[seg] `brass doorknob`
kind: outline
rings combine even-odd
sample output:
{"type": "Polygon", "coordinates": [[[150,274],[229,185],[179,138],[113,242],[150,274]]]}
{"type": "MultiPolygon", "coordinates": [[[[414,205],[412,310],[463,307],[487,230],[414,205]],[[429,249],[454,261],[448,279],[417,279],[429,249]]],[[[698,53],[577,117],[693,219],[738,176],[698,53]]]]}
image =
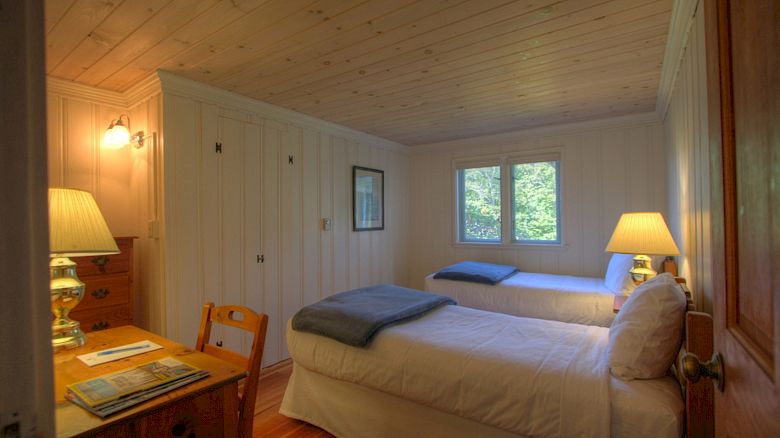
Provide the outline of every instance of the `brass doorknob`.
{"type": "Polygon", "coordinates": [[[701,377],[710,378],[717,389],[722,392],[724,384],[723,361],[721,353],[715,352],[710,361],[702,363],[697,355],[692,353],[686,353],[680,360],[680,368],[685,379],[692,383],[698,382],[701,377]]]}

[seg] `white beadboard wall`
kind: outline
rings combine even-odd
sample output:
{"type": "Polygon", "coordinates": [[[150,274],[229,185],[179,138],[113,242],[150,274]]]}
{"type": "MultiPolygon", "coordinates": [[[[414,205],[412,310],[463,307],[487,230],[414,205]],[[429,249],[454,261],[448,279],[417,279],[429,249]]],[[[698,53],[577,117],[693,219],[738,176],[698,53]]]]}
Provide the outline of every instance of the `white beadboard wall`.
{"type": "MultiPolygon", "coordinates": [[[[408,226],[409,158],[406,147],[210,87],[163,73],[163,163],[164,233],[166,336],[187,344],[194,342],[203,301],[246,305],[270,316],[264,363],[271,364],[288,357],[285,339],[286,322],[300,307],[342,290],[378,283],[408,284],[408,226]],[[385,170],[385,231],[356,232],[351,229],[352,165],[377,168],[385,170]],[[324,231],[321,227],[321,218],[332,218],[332,230],[324,231]],[[222,143],[222,153],[215,153],[216,142],[222,143]],[[257,263],[257,255],[262,255],[264,263],[257,263]]],[[[229,347],[248,349],[247,339],[228,330],[216,334],[229,347]]]]}
{"type": "Polygon", "coordinates": [[[111,121],[121,114],[129,114],[133,131],[141,130],[148,132],[156,130],[156,105],[160,102],[158,97],[139,98],[131,105],[123,95],[52,78],[47,78],[47,142],[48,186],[53,187],[69,187],[90,191],[96,200],[114,236],[138,236],[134,244],[135,282],[134,322],[141,327],[159,331],[161,315],[157,299],[150,295],[149,278],[150,271],[143,269],[142,263],[155,263],[153,255],[148,246],[155,243],[146,237],[146,222],[151,210],[148,205],[149,170],[155,148],[151,146],[141,149],[127,147],[120,150],[101,149],[102,136],[111,121]]]}
{"type": "Polygon", "coordinates": [[[679,259],[680,275],[687,278],[699,310],[710,313],[712,304],[710,220],[710,182],[705,45],[703,2],[699,2],[694,18],[691,22],[687,40],[670,97],[670,102],[664,120],[664,130],[667,160],[669,226],[681,252],[679,259]]]}
{"type": "Polygon", "coordinates": [[[666,168],[661,124],[653,113],[635,116],[516,132],[494,136],[468,139],[415,147],[412,159],[412,238],[410,271],[412,287],[423,288],[425,276],[448,264],[467,259],[512,264],[525,271],[598,277],[603,275],[610,256],[604,249],[621,213],[628,211],[660,211],[666,213],[666,168]],[[480,247],[454,244],[453,161],[500,153],[521,153],[552,149],[561,150],[562,226],[563,246],[526,245],[506,247],[480,247]]]}
{"type": "Polygon", "coordinates": [[[107,150],[100,147],[102,136],[111,120],[127,112],[119,100],[114,104],[71,92],[51,85],[47,93],[48,170],[49,187],[65,187],[82,189],[91,192],[95,198],[113,234],[117,236],[135,235],[138,230],[137,216],[126,214],[136,209],[127,202],[134,202],[133,189],[133,162],[136,158],[135,150],[128,148],[117,150],[107,150]]]}

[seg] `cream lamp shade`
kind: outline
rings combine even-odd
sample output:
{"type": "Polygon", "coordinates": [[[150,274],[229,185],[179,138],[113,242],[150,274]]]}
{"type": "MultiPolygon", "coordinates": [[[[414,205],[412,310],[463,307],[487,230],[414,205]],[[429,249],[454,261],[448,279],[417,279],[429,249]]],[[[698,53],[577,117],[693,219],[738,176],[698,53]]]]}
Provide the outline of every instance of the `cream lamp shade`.
{"type": "Polygon", "coordinates": [[[661,214],[657,212],[634,212],[632,213],[623,213],[606,247],[606,251],[616,253],[676,256],[681,254],[661,214]]]}
{"type": "Polygon", "coordinates": [[[58,256],[77,256],[115,254],[120,252],[106,222],[101,213],[92,195],[88,192],[75,189],[49,188],[49,197],[50,254],[58,256]]]}

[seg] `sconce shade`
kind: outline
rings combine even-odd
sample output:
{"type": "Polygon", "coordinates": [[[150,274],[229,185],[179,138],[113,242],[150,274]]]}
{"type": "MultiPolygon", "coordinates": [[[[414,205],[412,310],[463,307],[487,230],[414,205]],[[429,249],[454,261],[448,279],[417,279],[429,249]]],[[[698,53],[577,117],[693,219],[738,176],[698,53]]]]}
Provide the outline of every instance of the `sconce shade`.
{"type": "Polygon", "coordinates": [[[657,212],[636,212],[632,213],[623,213],[606,247],[607,252],[631,254],[662,255],[675,256],[681,254],[661,214],[657,212]]]}
{"type": "Polygon", "coordinates": [[[88,192],[76,189],[54,188],[49,188],[49,216],[50,238],[50,253],[54,256],[78,256],[112,254],[118,254],[120,251],[92,195],[88,192]]]}
{"type": "Polygon", "coordinates": [[[104,135],[103,142],[103,147],[110,149],[121,149],[130,143],[131,138],[129,130],[122,122],[120,118],[110,124],[104,135]]]}

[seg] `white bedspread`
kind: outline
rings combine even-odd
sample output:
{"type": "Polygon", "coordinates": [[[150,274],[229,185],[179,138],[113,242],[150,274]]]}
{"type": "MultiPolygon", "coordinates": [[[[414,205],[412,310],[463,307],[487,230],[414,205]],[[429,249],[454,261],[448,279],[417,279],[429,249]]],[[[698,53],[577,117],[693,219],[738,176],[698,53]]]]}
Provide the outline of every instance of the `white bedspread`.
{"type": "Polygon", "coordinates": [[[494,286],[468,282],[434,279],[432,274],[426,277],[426,291],[452,297],[462,306],[532,318],[546,319],[581,324],[609,327],[614,319],[613,305],[614,293],[604,286],[603,278],[582,277],[536,273],[520,272],[494,286]]]}
{"type": "Polygon", "coordinates": [[[604,359],[608,332],[606,328],[514,317],[457,306],[445,306],[418,319],[384,329],[367,349],[356,348],[316,335],[293,331],[288,324],[287,338],[290,353],[297,365],[333,378],[355,383],[525,436],[565,437],[610,437],[609,373],[604,359]]]}

